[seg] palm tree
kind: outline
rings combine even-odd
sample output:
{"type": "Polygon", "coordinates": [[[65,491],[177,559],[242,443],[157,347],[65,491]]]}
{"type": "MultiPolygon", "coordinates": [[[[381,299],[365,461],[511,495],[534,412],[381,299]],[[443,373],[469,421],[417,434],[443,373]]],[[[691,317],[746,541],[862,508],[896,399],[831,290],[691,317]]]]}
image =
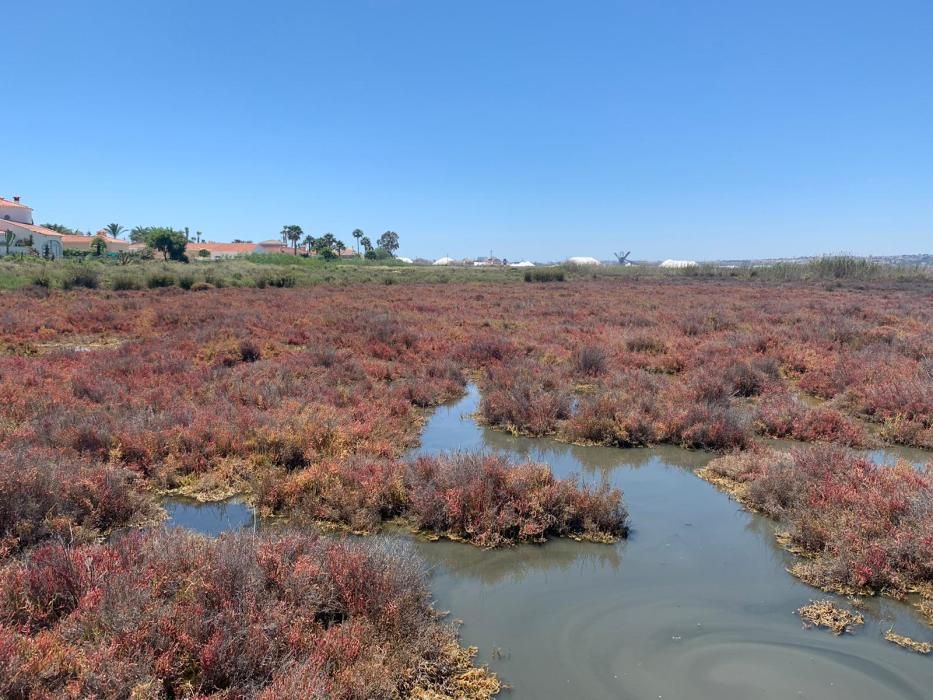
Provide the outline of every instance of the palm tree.
{"type": "Polygon", "coordinates": [[[283,227],[282,232],[283,241],[291,241],[294,248],[294,253],[297,257],[298,244],[304,234],[300,226],[296,225],[287,225],[283,227]]]}
{"type": "Polygon", "coordinates": [[[113,238],[118,238],[121,234],[126,232],[126,228],[117,223],[110,223],[104,227],[104,231],[113,238]]]}
{"type": "Polygon", "coordinates": [[[357,228],[352,232],[352,236],[357,240],[357,253],[359,256],[360,246],[360,240],[365,234],[361,229],[357,228]]]}
{"type": "Polygon", "coordinates": [[[310,253],[315,243],[314,237],[310,235],[306,235],[302,242],[305,247],[307,253],[311,254],[310,253]]]}

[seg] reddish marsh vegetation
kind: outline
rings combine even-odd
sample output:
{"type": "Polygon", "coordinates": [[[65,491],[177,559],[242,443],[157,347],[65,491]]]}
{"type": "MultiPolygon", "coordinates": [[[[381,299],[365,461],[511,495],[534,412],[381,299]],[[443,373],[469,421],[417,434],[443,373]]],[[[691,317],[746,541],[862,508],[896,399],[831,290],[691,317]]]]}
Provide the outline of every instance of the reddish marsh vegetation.
{"type": "MultiPolygon", "coordinates": [[[[841,592],[885,592],[899,597],[915,591],[933,600],[933,463],[918,471],[905,461],[893,466],[880,466],[844,448],[833,446],[800,448],[789,453],[760,448],[714,460],[700,474],[738,497],[743,503],[778,520],[785,529],[791,547],[807,556],[792,569],[799,577],[823,589],[841,592]]],[[[922,612],[931,610],[928,603],[920,605],[922,612]]]]}
{"type": "MultiPolygon", "coordinates": [[[[933,445],[932,299],[928,288],[824,289],[710,281],[601,281],[548,285],[357,286],[352,288],[179,290],[174,288],[124,292],[8,293],[0,329],[0,447],[43,468],[48,458],[108,467],[127,482],[218,498],[240,491],[273,495],[265,504],[277,509],[316,502],[301,496],[302,485],[316,481],[306,470],[355,472],[358,464],[389,470],[416,441],[423,408],[460,394],[466,373],[475,373],[483,391],[482,413],[487,422],[519,432],[622,446],[664,443],[723,450],[746,446],[756,433],[861,446],[886,441],[925,446],[933,445]]],[[[359,490],[346,489],[348,503],[328,503],[342,523],[392,516],[393,503],[358,506],[359,490]]],[[[83,526],[87,517],[63,507],[64,516],[83,526]]]]}
{"type": "Polygon", "coordinates": [[[292,480],[267,484],[256,493],[259,504],[271,512],[289,512],[320,521],[344,525],[358,532],[373,532],[386,519],[401,518],[419,531],[490,547],[521,542],[543,542],[549,537],[564,536],[608,543],[626,535],[626,514],[619,489],[582,487],[573,480],[557,480],[546,465],[530,464],[512,465],[502,456],[468,453],[421,458],[409,463],[353,457],[343,461],[323,461],[308,467],[292,480]]]}
{"type": "Polygon", "coordinates": [[[289,534],[271,537],[225,536],[215,541],[177,533],[171,535],[129,536],[110,546],[92,545],[65,548],[57,544],[44,544],[0,572],[0,695],[5,698],[108,697],[316,698],[322,700],[368,700],[376,698],[488,698],[500,688],[495,678],[470,664],[471,651],[459,649],[453,629],[440,622],[432,607],[419,562],[405,552],[289,534]]]}
{"type": "MultiPolygon", "coordinates": [[[[929,447],[933,442],[933,382],[930,293],[925,288],[837,290],[711,282],[609,280],[548,285],[368,286],[349,288],[30,292],[8,293],[0,321],[0,447],[8,468],[0,483],[0,532],[4,556],[0,672],[5,696],[174,696],[193,695],[362,698],[488,695],[496,686],[457,649],[452,634],[432,619],[421,582],[405,560],[296,539],[202,541],[178,534],[98,546],[82,542],[149,515],[141,490],[171,489],[212,498],[243,492],[270,510],[367,529],[402,514],[422,528],[488,545],[560,535],[599,537],[624,534],[624,513],[616,493],[555,481],[547,470],[474,457],[403,463],[404,452],[416,442],[424,408],[460,394],[469,372],[481,383],[485,420],[514,431],[623,446],[663,442],[724,450],[747,445],[756,433],[859,445],[888,441],[929,447]]],[[[898,530],[882,563],[869,548],[850,575],[881,584],[920,575],[910,557],[929,562],[930,539],[916,540],[898,530]]],[[[858,507],[851,512],[869,528],[889,521],[858,507]]],[[[832,548],[837,520],[828,520],[820,534],[832,548]]]]}

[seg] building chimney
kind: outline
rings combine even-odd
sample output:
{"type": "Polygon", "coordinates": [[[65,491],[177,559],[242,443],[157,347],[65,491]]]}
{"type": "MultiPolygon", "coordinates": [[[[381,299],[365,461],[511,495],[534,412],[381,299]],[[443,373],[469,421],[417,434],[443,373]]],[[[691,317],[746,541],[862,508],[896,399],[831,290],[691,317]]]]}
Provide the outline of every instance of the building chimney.
{"type": "Polygon", "coordinates": [[[13,200],[15,203],[19,203],[20,201],[20,196],[16,195],[13,196],[13,200]]]}

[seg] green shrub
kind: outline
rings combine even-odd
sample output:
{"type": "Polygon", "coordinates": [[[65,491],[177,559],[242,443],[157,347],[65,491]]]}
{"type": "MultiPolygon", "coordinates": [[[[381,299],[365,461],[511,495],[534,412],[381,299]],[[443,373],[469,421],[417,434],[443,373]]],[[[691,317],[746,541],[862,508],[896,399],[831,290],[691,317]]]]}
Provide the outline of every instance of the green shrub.
{"type": "Polygon", "coordinates": [[[123,275],[113,279],[111,283],[111,288],[115,291],[137,290],[142,288],[138,279],[127,275],[123,275]]]}
{"type": "Polygon", "coordinates": [[[177,279],[171,274],[163,272],[158,272],[150,275],[147,279],[147,287],[151,289],[154,288],[169,287],[174,285],[177,279]]]}
{"type": "Polygon", "coordinates": [[[193,276],[187,274],[179,276],[179,277],[177,282],[178,286],[185,290],[190,290],[195,282],[193,276]]]}
{"type": "Polygon", "coordinates": [[[561,282],[565,281],[565,274],[563,270],[553,269],[531,269],[524,272],[524,281],[533,283],[554,282],[561,282]]]}
{"type": "Polygon", "coordinates": [[[295,286],[296,281],[294,276],[286,274],[279,274],[277,275],[262,275],[257,278],[256,282],[256,286],[260,288],[270,287],[283,288],[290,288],[295,286]]]}
{"type": "Polygon", "coordinates": [[[97,272],[89,269],[79,269],[66,274],[62,281],[62,288],[66,290],[78,287],[90,289],[96,289],[99,285],[99,276],[97,272]]]}

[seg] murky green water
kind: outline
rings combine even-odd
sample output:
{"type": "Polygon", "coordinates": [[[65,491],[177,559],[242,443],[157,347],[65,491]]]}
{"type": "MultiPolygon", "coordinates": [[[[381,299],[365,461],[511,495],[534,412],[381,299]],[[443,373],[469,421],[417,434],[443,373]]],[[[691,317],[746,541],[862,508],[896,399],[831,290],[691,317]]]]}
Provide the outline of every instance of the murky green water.
{"type": "Polygon", "coordinates": [[[623,489],[633,525],[629,540],[614,546],[561,541],[489,552],[461,543],[416,541],[414,545],[432,567],[432,586],[438,606],[463,622],[462,641],[480,647],[480,658],[515,688],[508,694],[517,699],[609,698],[702,700],[811,699],[839,700],[926,699],[933,697],[933,659],[899,649],[881,639],[888,627],[923,641],[933,638],[933,631],[921,623],[909,607],[889,601],[868,600],[865,627],[839,639],[822,630],[804,630],[794,611],[811,599],[830,597],[799,582],[784,571],[792,557],[775,545],[769,520],[749,513],[691,472],[710,456],[672,448],[626,450],[574,447],[550,441],[516,438],[477,426],[468,416],[476,407],[478,397],[473,389],[460,403],[438,409],[426,426],[420,451],[427,453],[460,449],[495,450],[548,463],[558,475],[579,474],[588,482],[606,478],[623,489]]]}

